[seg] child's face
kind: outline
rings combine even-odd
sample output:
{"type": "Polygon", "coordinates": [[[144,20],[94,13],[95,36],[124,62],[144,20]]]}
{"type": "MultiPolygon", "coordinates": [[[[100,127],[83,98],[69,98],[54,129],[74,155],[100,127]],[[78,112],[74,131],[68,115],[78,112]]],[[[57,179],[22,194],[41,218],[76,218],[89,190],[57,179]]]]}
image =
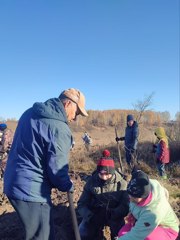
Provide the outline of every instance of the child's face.
{"type": "Polygon", "coordinates": [[[98,175],[99,175],[99,178],[105,181],[111,178],[112,176],[112,174],[110,174],[105,171],[100,171],[98,175]]]}
{"type": "Polygon", "coordinates": [[[143,198],[138,198],[132,197],[130,194],[129,197],[130,201],[136,203],[137,204],[143,200],[143,198]]]}

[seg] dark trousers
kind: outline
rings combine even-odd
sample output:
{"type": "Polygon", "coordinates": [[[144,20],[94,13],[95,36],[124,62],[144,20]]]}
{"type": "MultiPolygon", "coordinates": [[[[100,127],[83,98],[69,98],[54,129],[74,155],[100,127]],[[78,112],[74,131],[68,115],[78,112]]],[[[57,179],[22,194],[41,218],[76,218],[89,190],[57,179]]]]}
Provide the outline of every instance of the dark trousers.
{"type": "Polygon", "coordinates": [[[131,152],[131,151],[127,149],[126,152],[126,161],[129,166],[133,167],[137,164],[138,164],[137,154],[137,150],[136,150],[133,152],[131,152]]]}
{"type": "Polygon", "coordinates": [[[55,239],[54,234],[54,228],[52,212],[52,208],[50,203],[45,203],[27,202],[19,200],[17,200],[9,199],[9,200],[16,211],[23,225],[25,232],[25,240],[31,240],[29,239],[38,240],[53,240],[55,239]]]}
{"type": "Polygon", "coordinates": [[[129,166],[132,161],[132,158],[131,154],[129,150],[126,150],[126,161],[129,166]]]}
{"type": "Polygon", "coordinates": [[[164,176],[166,176],[165,165],[165,164],[161,162],[157,162],[157,168],[159,172],[159,175],[163,177],[164,176]]]}

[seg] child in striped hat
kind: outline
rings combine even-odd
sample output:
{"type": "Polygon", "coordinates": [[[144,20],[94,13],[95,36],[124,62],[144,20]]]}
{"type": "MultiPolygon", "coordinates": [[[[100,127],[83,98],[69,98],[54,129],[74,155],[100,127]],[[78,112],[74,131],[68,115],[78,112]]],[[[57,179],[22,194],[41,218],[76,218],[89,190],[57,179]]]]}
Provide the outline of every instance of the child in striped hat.
{"type": "Polygon", "coordinates": [[[97,164],[97,171],[100,179],[105,180],[103,181],[107,181],[107,180],[112,178],[112,177],[115,172],[115,165],[114,160],[110,157],[110,153],[109,151],[105,149],[102,154],[103,155],[99,160],[97,164]]]}
{"type": "Polygon", "coordinates": [[[96,239],[103,239],[103,230],[104,226],[109,226],[111,233],[111,239],[117,236],[119,230],[124,224],[124,218],[127,214],[129,210],[129,200],[127,192],[127,183],[122,177],[115,169],[115,165],[114,160],[110,157],[110,153],[108,150],[104,150],[101,157],[98,161],[96,170],[88,180],[84,187],[83,192],[78,202],[78,206],[77,208],[81,221],[79,228],[81,240],[96,239]]]}

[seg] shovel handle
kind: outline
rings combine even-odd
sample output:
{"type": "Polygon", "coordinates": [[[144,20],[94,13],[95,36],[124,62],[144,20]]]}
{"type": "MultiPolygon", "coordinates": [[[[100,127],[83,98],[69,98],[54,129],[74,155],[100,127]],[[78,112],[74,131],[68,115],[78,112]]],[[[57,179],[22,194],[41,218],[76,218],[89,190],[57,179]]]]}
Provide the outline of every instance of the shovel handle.
{"type": "MultiPolygon", "coordinates": [[[[122,164],[121,155],[119,143],[117,140],[117,146],[119,158],[119,162],[121,171],[123,174],[123,168],[122,164]]],[[[115,129],[115,136],[118,137],[117,128],[116,126],[115,129]]]]}
{"type": "Polygon", "coordinates": [[[73,227],[75,235],[75,239],[77,240],[81,240],[81,239],[78,226],[76,214],[74,207],[73,198],[73,193],[71,192],[67,192],[68,198],[70,209],[72,219],[73,227]]]}

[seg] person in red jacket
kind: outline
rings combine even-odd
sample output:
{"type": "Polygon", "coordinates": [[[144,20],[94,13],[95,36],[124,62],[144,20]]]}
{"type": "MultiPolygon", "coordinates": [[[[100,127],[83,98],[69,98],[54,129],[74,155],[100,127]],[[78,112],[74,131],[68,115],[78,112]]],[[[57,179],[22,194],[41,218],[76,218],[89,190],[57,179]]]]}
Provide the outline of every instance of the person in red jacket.
{"type": "Polygon", "coordinates": [[[155,150],[155,154],[157,166],[159,173],[159,174],[163,179],[167,179],[166,171],[165,170],[165,166],[170,160],[170,155],[168,143],[168,137],[166,135],[164,128],[160,127],[156,129],[154,133],[155,134],[157,138],[157,142],[154,146],[155,150]]]}

